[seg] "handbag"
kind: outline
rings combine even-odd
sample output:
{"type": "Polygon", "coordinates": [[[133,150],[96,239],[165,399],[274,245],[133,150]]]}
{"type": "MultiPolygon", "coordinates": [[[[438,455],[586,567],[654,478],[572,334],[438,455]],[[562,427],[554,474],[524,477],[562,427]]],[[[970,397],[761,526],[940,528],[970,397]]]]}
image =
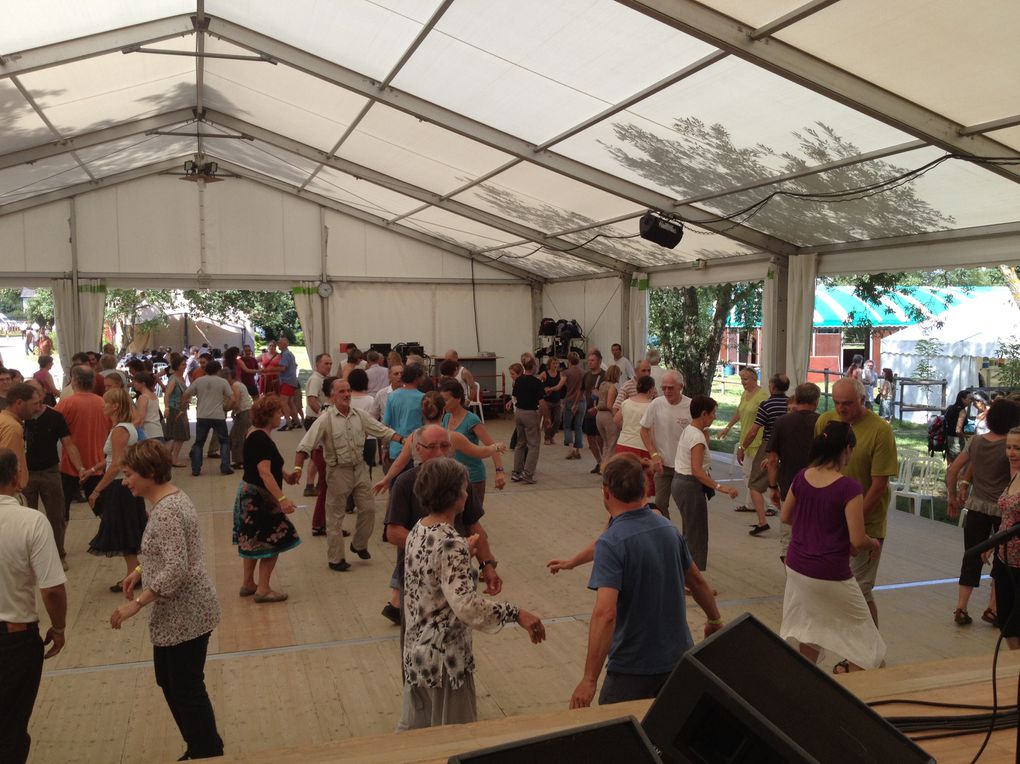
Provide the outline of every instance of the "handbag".
{"type": "Polygon", "coordinates": [[[592,413],[585,413],[582,423],[582,432],[588,436],[598,436],[598,430],[596,422],[596,414],[592,413]]]}
{"type": "Polygon", "coordinates": [[[715,496],[715,490],[703,484],[701,484],[702,489],[706,497],[706,500],[709,501],[715,496]]]}

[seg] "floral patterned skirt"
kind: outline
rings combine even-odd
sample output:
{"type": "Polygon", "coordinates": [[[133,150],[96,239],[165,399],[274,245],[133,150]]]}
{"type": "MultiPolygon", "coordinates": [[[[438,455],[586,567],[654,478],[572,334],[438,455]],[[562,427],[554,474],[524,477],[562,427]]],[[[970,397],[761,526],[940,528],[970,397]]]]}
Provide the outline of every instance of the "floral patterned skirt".
{"type": "Polygon", "coordinates": [[[238,487],[234,505],[233,543],[237,545],[241,557],[255,559],[272,557],[297,546],[301,543],[294,526],[280,508],[279,503],[263,488],[242,480],[238,487]]]}

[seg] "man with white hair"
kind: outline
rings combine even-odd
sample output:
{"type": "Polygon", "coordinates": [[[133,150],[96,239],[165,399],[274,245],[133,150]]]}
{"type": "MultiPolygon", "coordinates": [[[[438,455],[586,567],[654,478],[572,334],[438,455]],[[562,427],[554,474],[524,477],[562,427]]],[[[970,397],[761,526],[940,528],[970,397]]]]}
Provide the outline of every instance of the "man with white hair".
{"type": "MultiPolygon", "coordinates": [[[[857,441],[849,461],[842,471],[845,476],[857,479],[864,491],[864,509],[865,531],[868,536],[879,540],[880,545],[884,544],[889,502],[888,482],[890,477],[898,474],[898,461],[895,439],[890,424],[866,407],[864,386],[858,378],[842,378],[832,387],[832,399],[836,409],[822,413],[815,425],[815,436],[821,435],[828,423],[839,420],[850,424],[857,441]]],[[[870,546],[851,558],[851,569],[865,597],[874,622],[878,625],[877,607],[872,594],[877,574],[881,551],[874,552],[870,546]]]]}
{"type": "Polygon", "coordinates": [[[664,516],[669,517],[669,506],[677,446],[682,432],[692,421],[690,408],[691,398],[683,395],[684,379],[680,371],[668,371],[663,376],[661,386],[662,395],[652,400],[648,405],[640,421],[642,442],[651,457],[656,494],[655,505],[664,516]]]}

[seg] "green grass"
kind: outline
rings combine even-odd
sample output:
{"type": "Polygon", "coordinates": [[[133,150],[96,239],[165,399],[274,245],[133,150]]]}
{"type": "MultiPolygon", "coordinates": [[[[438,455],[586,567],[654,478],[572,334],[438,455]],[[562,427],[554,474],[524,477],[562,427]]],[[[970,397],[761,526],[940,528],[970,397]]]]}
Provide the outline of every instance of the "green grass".
{"type": "MultiPolygon", "coordinates": [[[[742,390],[738,374],[722,378],[718,376],[714,379],[712,396],[718,403],[717,419],[713,426],[715,432],[720,431],[736,412],[742,390]],[[725,393],[723,389],[723,380],[725,380],[725,393]]],[[[914,449],[927,455],[927,425],[914,424],[893,420],[892,425],[898,451],[902,449],[914,449]]],[[[722,440],[710,439],[709,446],[711,450],[732,454],[741,435],[737,426],[722,440]]],[[[945,496],[936,496],[934,503],[934,520],[955,525],[958,521],[947,517],[947,502],[945,496]]],[[[896,508],[906,512],[910,512],[910,501],[903,497],[898,497],[896,508]]],[[[944,485],[945,469],[944,463],[940,471],[940,485],[944,485]]],[[[819,405],[819,411],[826,411],[826,401],[824,396],[819,405]]],[[[931,505],[925,501],[922,509],[926,517],[931,505]]]]}

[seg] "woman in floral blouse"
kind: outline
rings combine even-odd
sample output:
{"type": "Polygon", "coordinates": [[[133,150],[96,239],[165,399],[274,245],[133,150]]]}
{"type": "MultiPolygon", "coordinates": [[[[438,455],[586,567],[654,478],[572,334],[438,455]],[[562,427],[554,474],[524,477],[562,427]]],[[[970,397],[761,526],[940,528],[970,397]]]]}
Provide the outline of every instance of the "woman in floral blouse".
{"type": "Polygon", "coordinates": [[[545,629],[539,618],[509,603],[490,600],[478,594],[470,566],[472,538],[464,539],[454,528],[456,517],[463,511],[467,496],[468,471],[453,458],[439,457],[423,462],[414,486],[414,494],[428,514],[416,524],[407,537],[404,580],[406,629],[403,653],[405,679],[402,718],[398,729],[409,729],[475,721],[477,716],[473,674],[475,669],[471,643],[471,629],[497,632],[505,623],[518,622],[536,645],[545,638],[545,629]]]}
{"type": "Polygon", "coordinates": [[[141,544],[144,567],[140,565],[122,583],[127,602],[114,611],[110,624],[116,629],[147,605],[153,603],[149,626],[156,678],[188,747],[183,758],[197,759],[223,755],[223,743],[217,731],[214,713],[204,682],[204,667],[210,633],[220,622],[220,610],[215,591],[204,562],[197,514],[191,499],[170,482],[172,463],[169,451],[161,442],[148,439],[126,449],[123,459],[124,484],[135,496],[143,498],[152,506],[141,544]],[[140,583],[143,587],[136,597],[133,591],[140,583]]]}

